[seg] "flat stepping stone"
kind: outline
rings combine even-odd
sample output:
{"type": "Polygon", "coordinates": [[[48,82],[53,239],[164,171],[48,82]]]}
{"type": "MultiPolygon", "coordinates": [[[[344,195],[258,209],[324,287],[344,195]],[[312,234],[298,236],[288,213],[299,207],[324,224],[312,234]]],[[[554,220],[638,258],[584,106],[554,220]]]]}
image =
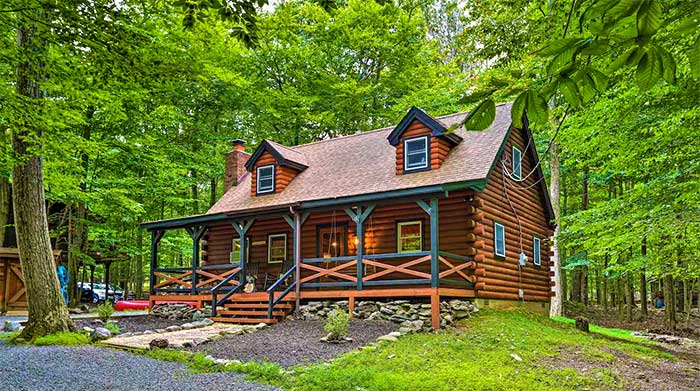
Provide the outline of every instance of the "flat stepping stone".
{"type": "Polygon", "coordinates": [[[197,343],[215,336],[228,335],[233,335],[247,331],[254,330],[254,327],[229,324],[222,324],[217,323],[204,327],[177,331],[126,336],[122,337],[118,336],[102,341],[102,344],[108,345],[114,347],[128,349],[149,349],[150,341],[154,339],[167,339],[170,348],[183,348],[185,344],[197,343]]]}

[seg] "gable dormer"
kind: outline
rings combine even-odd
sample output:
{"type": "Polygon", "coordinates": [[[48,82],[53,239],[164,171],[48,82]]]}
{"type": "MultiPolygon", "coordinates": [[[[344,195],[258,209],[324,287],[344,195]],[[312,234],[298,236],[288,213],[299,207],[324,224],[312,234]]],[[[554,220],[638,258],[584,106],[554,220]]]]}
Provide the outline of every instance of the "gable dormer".
{"type": "Polygon", "coordinates": [[[251,156],[246,164],[246,168],[251,174],[251,196],[261,196],[271,194],[281,193],[300,172],[307,168],[306,160],[303,154],[295,150],[274,142],[268,140],[264,140],[251,156]]]}
{"type": "Polygon", "coordinates": [[[399,175],[431,170],[439,169],[452,147],[462,141],[461,137],[449,131],[443,124],[420,109],[413,106],[400,122],[388,136],[388,142],[396,148],[396,174],[399,175]]]}

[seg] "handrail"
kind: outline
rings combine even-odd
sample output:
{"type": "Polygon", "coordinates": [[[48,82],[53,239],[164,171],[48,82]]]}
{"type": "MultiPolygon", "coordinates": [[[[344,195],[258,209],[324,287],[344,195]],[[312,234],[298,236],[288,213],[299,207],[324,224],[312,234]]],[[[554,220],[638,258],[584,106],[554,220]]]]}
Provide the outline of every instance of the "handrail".
{"type": "Polygon", "coordinates": [[[317,263],[328,262],[345,261],[349,261],[356,260],[358,256],[342,256],[338,257],[333,257],[311,258],[305,258],[300,261],[303,263],[317,263]]]}
{"type": "Polygon", "coordinates": [[[269,295],[268,306],[268,318],[272,318],[273,307],[277,304],[295,287],[297,283],[296,278],[275,300],[274,295],[275,289],[287,279],[296,269],[296,265],[293,265],[290,269],[283,274],[280,278],[267,289],[269,295]]]}
{"type": "Polygon", "coordinates": [[[217,300],[217,292],[223,285],[228,283],[241,273],[242,269],[238,269],[237,271],[228,276],[223,280],[212,288],[209,290],[212,294],[212,316],[216,316],[216,308],[220,303],[224,302],[239,289],[245,284],[241,283],[231,289],[219,300],[217,300]]]}
{"type": "Polygon", "coordinates": [[[469,256],[464,256],[452,253],[445,251],[439,251],[439,255],[441,255],[447,258],[458,259],[456,260],[467,261],[473,261],[474,259],[473,257],[469,256]]]}

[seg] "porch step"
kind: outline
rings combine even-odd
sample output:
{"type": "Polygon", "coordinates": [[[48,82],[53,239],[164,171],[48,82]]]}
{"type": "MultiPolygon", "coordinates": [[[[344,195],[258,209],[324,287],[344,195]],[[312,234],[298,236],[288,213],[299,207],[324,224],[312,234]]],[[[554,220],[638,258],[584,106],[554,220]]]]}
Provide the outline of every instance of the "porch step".
{"type": "MultiPolygon", "coordinates": [[[[228,309],[263,309],[267,310],[268,306],[268,303],[228,303],[223,306],[228,309]]],[[[285,309],[290,310],[294,307],[290,304],[284,304],[280,303],[276,305],[275,304],[274,309],[285,309]]]]}
{"type": "Polygon", "coordinates": [[[232,323],[255,324],[261,323],[270,324],[274,324],[278,323],[278,319],[256,318],[240,318],[218,317],[209,318],[215,322],[232,323]]]}
{"type": "MultiPolygon", "coordinates": [[[[265,310],[258,311],[252,310],[221,310],[217,311],[217,314],[223,316],[237,316],[241,315],[250,316],[262,316],[267,317],[268,313],[266,307],[265,310]]],[[[283,311],[273,311],[272,314],[274,316],[284,317],[287,313],[283,311]]]]}

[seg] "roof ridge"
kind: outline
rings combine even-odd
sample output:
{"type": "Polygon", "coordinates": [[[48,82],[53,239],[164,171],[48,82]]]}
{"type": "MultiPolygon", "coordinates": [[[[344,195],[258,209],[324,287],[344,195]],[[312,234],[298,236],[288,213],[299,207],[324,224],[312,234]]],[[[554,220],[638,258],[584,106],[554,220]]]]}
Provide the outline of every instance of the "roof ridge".
{"type": "MultiPolygon", "coordinates": [[[[395,128],[397,125],[396,124],[386,127],[373,129],[365,131],[360,131],[352,134],[340,136],[328,139],[320,140],[289,147],[282,145],[283,147],[299,152],[301,152],[296,149],[298,148],[321,143],[340,140],[352,137],[366,135],[366,134],[384,131],[395,128]]],[[[451,118],[457,116],[463,115],[467,115],[472,111],[470,110],[449,114],[433,117],[438,120],[442,119],[451,118]]],[[[496,107],[505,106],[511,102],[505,102],[503,103],[496,104],[496,107]]],[[[282,144],[276,143],[280,145],[282,144]]]]}

